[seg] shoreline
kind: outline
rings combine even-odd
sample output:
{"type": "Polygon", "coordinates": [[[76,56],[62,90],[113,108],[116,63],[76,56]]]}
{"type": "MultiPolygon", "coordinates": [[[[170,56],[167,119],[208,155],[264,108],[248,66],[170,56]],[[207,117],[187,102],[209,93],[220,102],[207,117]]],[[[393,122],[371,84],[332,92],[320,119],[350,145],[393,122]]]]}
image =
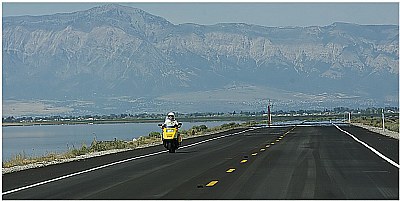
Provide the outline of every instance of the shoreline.
{"type": "MultiPolygon", "coordinates": [[[[114,124],[137,123],[151,123],[164,122],[164,119],[131,119],[129,120],[94,120],[72,121],[53,121],[31,122],[15,122],[11,123],[7,122],[2,122],[2,127],[10,127],[27,126],[31,126],[54,125],[73,125],[96,124],[114,124]]],[[[179,121],[182,122],[203,122],[224,121],[247,121],[262,120],[262,118],[246,117],[236,117],[220,118],[207,117],[203,118],[180,118],[179,121]]]]}
{"type": "Polygon", "coordinates": [[[29,126],[33,126],[52,125],[75,125],[94,124],[115,124],[134,123],[153,123],[163,121],[158,119],[153,119],[155,120],[125,120],[127,121],[119,120],[114,120],[116,121],[110,120],[105,120],[85,121],[64,121],[56,122],[58,121],[40,122],[28,122],[10,123],[2,123],[2,127],[10,127],[29,126]]]}

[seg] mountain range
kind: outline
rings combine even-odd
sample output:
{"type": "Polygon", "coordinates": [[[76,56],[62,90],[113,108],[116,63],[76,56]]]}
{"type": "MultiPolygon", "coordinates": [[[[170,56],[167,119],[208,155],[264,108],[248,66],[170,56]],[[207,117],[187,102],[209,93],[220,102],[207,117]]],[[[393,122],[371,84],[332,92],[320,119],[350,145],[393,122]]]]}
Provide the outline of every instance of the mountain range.
{"type": "MultiPolygon", "coordinates": [[[[340,106],[357,107],[398,105],[399,89],[399,25],[362,25],[338,22],[325,26],[293,27],[269,27],[239,23],[222,23],[213,25],[183,24],[174,25],[162,17],[153,15],[139,9],[114,4],[110,4],[83,11],[40,16],[27,16],[3,17],[2,53],[3,57],[3,99],[5,103],[44,102],[50,107],[67,107],[69,113],[155,112],[171,110],[189,112],[213,110],[261,110],[269,98],[284,108],[311,108],[340,106]],[[91,104],[79,105],[83,101],[91,104]]],[[[15,106],[2,103],[4,107],[11,108],[15,106]]]]}

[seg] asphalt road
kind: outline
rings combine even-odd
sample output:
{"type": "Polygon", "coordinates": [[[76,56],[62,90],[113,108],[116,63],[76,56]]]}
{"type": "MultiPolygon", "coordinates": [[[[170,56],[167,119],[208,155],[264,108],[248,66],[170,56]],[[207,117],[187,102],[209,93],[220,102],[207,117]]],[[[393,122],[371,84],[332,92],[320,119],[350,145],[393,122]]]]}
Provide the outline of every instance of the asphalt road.
{"type": "Polygon", "coordinates": [[[399,141],[355,127],[342,125],[340,127],[361,141],[367,144],[386,158],[393,161],[394,165],[372,151],[349,135],[333,126],[320,125],[318,126],[293,126],[270,128],[238,129],[200,138],[185,140],[184,147],[173,154],[167,152],[160,146],[153,147],[100,157],[13,173],[3,175],[3,199],[167,199],[394,199],[399,200],[399,167],[399,141]]]}

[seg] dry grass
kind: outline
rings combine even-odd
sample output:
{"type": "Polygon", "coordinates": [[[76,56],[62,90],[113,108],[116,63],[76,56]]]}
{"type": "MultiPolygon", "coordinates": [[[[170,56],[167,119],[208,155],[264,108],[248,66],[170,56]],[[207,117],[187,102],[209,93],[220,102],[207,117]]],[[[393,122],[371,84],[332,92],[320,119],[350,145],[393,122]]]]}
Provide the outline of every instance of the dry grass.
{"type": "MultiPolygon", "coordinates": [[[[372,127],[382,128],[382,118],[376,117],[358,117],[351,120],[354,123],[360,123],[365,125],[374,126],[372,127]]],[[[385,128],[391,131],[398,132],[399,132],[399,119],[397,118],[385,118],[385,128]]]]}

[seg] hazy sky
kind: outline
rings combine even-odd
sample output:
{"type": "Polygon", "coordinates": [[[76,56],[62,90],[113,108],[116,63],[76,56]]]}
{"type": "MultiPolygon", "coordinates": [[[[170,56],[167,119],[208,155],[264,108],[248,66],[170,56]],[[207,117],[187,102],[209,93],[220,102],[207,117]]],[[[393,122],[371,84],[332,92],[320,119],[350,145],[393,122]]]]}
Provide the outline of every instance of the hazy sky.
{"type": "MultiPolygon", "coordinates": [[[[331,24],[334,22],[345,22],[361,24],[399,24],[399,2],[383,3],[338,3],[270,3],[266,2],[262,3],[241,3],[237,2],[229,3],[167,3],[119,3],[123,5],[139,8],[154,15],[162,17],[175,24],[186,23],[193,23],[207,25],[226,22],[241,22],[249,24],[254,24],[266,26],[311,26],[316,25],[323,26],[331,24]]],[[[53,3],[49,2],[43,3],[30,3],[2,2],[3,16],[34,15],[41,15],[59,13],[71,12],[89,9],[96,6],[103,5],[105,3],[53,3]]]]}

